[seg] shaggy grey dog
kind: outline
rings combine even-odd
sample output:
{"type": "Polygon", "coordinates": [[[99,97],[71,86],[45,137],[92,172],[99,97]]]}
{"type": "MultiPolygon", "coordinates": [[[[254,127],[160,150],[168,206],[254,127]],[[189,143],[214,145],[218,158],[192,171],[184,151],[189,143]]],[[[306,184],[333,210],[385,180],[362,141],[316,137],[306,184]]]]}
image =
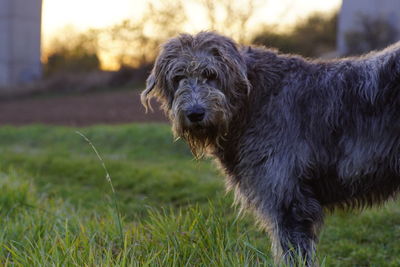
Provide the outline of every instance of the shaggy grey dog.
{"type": "Polygon", "coordinates": [[[240,47],[229,38],[210,32],[202,32],[194,36],[183,34],[164,44],[141,96],[143,104],[148,108],[150,97],[156,97],[171,120],[175,136],[184,138],[196,156],[207,154],[216,158],[227,177],[229,188],[234,190],[237,199],[245,209],[252,209],[273,240],[273,250],[278,262],[283,256],[286,262],[293,264],[299,256],[311,266],[319,229],[322,224],[325,210],[332,210],[336,208],[361,208],[382,202],[394,196],[400,190],[400,43],[379,52],[374,52],[358,58],[347,58],[329,61],[308,60],[298,56],[280,54],[276,51],[260,47],[240,47]]]}

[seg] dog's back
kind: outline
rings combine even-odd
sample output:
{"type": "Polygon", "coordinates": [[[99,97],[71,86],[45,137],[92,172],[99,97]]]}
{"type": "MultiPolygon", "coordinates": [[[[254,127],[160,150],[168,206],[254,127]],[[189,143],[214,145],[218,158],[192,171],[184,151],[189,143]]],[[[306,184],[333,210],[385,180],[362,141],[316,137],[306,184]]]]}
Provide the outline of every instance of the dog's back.
{"type": "Polygon", "coordinates": [[[400,183],[400,42],[380,52],[373,52],[361,58],[351,58],[329,61],[309,61],[297,56],[281,55],[275,51],[258,48],[243,49],[249,70],[255,76],[262,68],[264,77],[249,77],[254,89],[265,93],[257,93],[253,101],[259,102],[249,106],[256,107],[259,118],[257,123],[266,125],[259,130],[265,132],[265,136],[271,143],[288,145],[292,148],[273,148],[285,150],[296,156],[298,174],[307,185],[311,186],[322,203],[330,206],[343,205],[360,207],[385,200],[399,191],[400,183]],[[335,188],[335,193],[329,193],[335,188]]]}

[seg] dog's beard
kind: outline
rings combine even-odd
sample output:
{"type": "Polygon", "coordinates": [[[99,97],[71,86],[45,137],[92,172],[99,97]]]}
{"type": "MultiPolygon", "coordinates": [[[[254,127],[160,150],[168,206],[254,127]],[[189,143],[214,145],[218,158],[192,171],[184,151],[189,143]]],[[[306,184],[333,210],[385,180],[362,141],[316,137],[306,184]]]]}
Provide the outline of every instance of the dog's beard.
{"type": "Polygon", "coordinates": [[[168,113],[173,126],[173,132],[176,139],[181,138],[186,141],[195,157],[200,158],[206,154],[211,154],[214,148],[221,147],[221,142],[228,131],[229,123],[232,114],[229,107],[226,96],[221,91],[211,87],[204,87],[203,90],[198,90],[201,92],[200,96],[193,97],[191,90],[183,87],[177,91],[171,108],[168,113]],[[192,104],[200,102],[205,110],[205,118],[198,122],[191,122],[184,113],[192,104]]]}
{"type": "Polygon", "coordinates": [[[222,118],[215,122],[209,120],[204,122],[198,123],[188,123],[183,116],[174,117],[177,119],[173,121],[173,131],[174,135],[177,139],[181,138],[186,141],[191,151],[196,158],[200,158],[207,154],[211,153],[213,148],[221,147],[221,142],[226,134],[228,129],[228,121],[223,119],[223,115],[218,116],[222,118]]]}

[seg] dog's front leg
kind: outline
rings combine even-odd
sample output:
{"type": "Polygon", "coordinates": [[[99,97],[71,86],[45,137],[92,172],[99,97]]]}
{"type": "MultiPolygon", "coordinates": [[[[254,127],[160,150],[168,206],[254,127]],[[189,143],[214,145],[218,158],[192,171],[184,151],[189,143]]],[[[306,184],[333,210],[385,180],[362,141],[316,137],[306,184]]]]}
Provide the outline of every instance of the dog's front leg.
{"type": "Polygon", "coordinates": [[[270,232],[272,236],[273,244],[273,252],[275,257],[275,261],[279,264],[284,263],[290,266],[296,266],[300,265],[313,266],[317,265],[314,258],[315,254],[315,248],[318,230],[322,223],[323,214],[322,209],[318,202],[303,195],[298,195],[294,194],[291,196],[286,196],[285,200],[279,203],[269,212],[270,232]],[[290,202],[286,202],[288,197],[293,198],[290,202]]]}
{"type": "MultiPolygon", "coordinates": [[[[276,265],[286,264],[290,266],[316,266],[315,255],[315,247],[319,230],[322,225],[323,219],[323,209],[319,202],[314,198],[311,189],[305,186],[298,180],[295,175],[291,176],[293,179],[283,179],[275,180],[272,178],[266,179],[261,177],[274,177],[271,175],[258,176],[254,175],[253,177],[260,177],[251,179],[242,179],[236,192],[238,199],[242,201],[244,205],[257,211],[258,217],[269,233],[272,240],[272,250],[276,265]]],[[[258,173],[268,173],[262,170],[258,173]]],[[[272,168],[267,168],[267,170],[272,170],[272,168]]]]}

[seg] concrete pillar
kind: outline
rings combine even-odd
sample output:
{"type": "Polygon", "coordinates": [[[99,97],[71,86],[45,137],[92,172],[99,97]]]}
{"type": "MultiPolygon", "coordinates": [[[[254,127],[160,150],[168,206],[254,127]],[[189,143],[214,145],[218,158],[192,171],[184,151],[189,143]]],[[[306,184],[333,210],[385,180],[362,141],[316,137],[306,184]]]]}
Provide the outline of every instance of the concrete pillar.
{"type": "MultiPolygon", "coordinates": [[[[400,32],[400,12],[400,0],[343,0],[342,6],[339,15],[338,22],[337,45],[338,52],[340,55],[344,55],[348,52],[345,37],[346,33],[350,31],[357,31],[359,27],[359,21],[360,15],[366,15],[373,18],[381,18],[386,20],[393,25],[396,26],[398,31],[400,32]]],[[[400,36],[396,37],[400,39],[400,36]]]]}
{"type": "Polygon", "coordinates": [[[0,0],[0,86],[6,86],[29,82],[34,80],[40,78],[41,74],[40,48],[41,38],[41,12],[42,0],[0,0]]]}

